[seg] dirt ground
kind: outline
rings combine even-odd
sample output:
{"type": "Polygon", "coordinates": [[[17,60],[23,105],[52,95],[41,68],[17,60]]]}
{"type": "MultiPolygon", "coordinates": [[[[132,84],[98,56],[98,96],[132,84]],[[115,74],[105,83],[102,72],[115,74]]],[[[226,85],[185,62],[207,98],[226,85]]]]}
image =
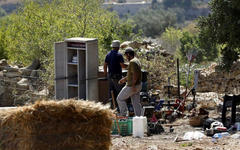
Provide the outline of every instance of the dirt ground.
{"type": "Polygon", "coordinates": [[[235,139],[230,136],[225,137],[215,140],[214,139],[210,137],[206,137],[200,140],[185,141],[179,142],[174,142],[174,141],[176,137],[177,136],[181,138],[186,132],[193,131],[202,131],[202,129],[200,128],[194,128],[189,125],[187,119],[181,121],[181,124],[177,123],[173,123],[177,125],[172,128],[174,128],[174,132],[170,133],[169,131],[169,127],[165,125],[163,125],[165,132],[159,135],[155,135],[147,137],[146,134],[144,138],[135,138],[131,136],[120,137],[112,136],[112,146],[111,150],[240,150],[240,139],[235,139]]]}

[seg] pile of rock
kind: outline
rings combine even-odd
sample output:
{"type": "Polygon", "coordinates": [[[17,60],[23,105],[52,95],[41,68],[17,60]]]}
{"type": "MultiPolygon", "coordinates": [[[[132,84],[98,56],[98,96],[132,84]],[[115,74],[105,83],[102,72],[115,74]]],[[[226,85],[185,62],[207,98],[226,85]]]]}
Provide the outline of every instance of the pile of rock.
{"type": "MultiPolygon", "coordinates": [[[[164,88],[167,84],[168,77],[171,77],[171,82],[174,86],[172,94],[176,95],[176,87],[177,83],[176,76],[176,62],[172,55],[168,52],[159,44],[155,43],[151,41],[144,41],[140,42],[136,41],[126,41],[121,44],[121,50],[129,46],[135,50],[143,65],[143,68],[149,72],[148,80],[149,78],[149,85],[148,83],[150,89],[160,90],[166,94],[167,92],[164,88]]],[[[219,66],[215,63],[211,64],[208,68],[205,68],[200,71],[198,86],[197,92],[210,92],[223,93],[240,94],[240,61],[239,61],[232,65],[231,71],[225,71],[221,70],[219,66]]]]}
{"type": "Polygon", "coordinates": [[[40,76],[41,72],[40,70],[35,70],[24,68],[18,68],[17,66],[13,66],[9,65],[5,59],[1,60],[0,61],[0,106],[1,106],[24,105],[25,103],[41,98],[39,97],[43,97],[47,96],[48,92],[48,91],[44,92],[46,93],[38,92],[44,89],[40,86],[41,80],[40,76]]]}
{"type": "MultiPolygon", "coordinates": [[[[126,41],[121,44],[121,48],[120,52],[124,53],[124,49],[129,46],[133,48],[136,52],[137,57],[141,60],[142,66],[143,69],[149,72],[148,79],[148,87],[149,89],[160,90],[162,91],[165,85],[167,85],[169,75],[170,76],[177,71],[175,67],[176,63],[172,54],[169,53],[159,44],[150,40],[144,40],[140,42],[138,41],[126,41]]],[[[174,76],[171,80],[175,83],[177,82],[173,80],[174,76]]]]}
{"type": "Polygon", "coordinates": [[[127,41],[123,42],[120,46],[120,47],[123,51],[126,47],[131,47],[135,50],[136,50],[138,56],[139,54],[139,57],[143,56],[147,57],[148,60],[152,58],[157,54],[158,55],[160,55],[164,57],[170,56],[171,54],[166,51],[161,45],[155,42],[143,40],[142,42],[134,41],[127,41]]]}
{"type": "Polygon", "coordinates": [[[223,93],[236,94],[240,94],[240,61],[239,61],[235,63],[234,63],[232,67],[229,71],[224,71],[220,69],[219,68],[215,63],[210,66],[209,68],[201,70],[200,72],[199,79],[198,87],[197,91],[200,92],[212,92],[223,93]]]}

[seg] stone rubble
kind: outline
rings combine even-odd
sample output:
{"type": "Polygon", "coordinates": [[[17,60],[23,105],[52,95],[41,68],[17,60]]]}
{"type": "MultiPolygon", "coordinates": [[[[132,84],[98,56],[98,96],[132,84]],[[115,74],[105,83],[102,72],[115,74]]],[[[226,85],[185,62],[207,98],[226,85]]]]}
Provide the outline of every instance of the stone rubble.
{"type": "Polygon", "coordinates": [[[220,93],[233,94],[237,95],[240,94],[240,61],[239,61],[235,63],[234,63],[232,67],[229,71],[221,71],[217,65],[218,64],[214,63],[208,68],[204,69],[200,71],[198,86],[197,92],[213,92],[220,93]]]}
{"type": "Polygon", "coordinates": [[[40,83],[41,79],[39,75],[41,71],[39,70],[34,70],[23,68],[18,68],[17,66],[13,66],[9,65],[5,59],[1,59],[3,60],[0,60],[0,107],[4,106],[23,105],[25,104],[48,96],[49,92],[45,89],[47,88],[42,88],[40,83]]]}

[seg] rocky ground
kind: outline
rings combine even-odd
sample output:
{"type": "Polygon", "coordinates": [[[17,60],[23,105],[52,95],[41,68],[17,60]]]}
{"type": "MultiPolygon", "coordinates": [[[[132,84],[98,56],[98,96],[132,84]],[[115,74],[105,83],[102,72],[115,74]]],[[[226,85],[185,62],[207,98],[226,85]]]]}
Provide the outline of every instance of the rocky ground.
{"type": "MultiPolygon", "coordinates": [[[[230,135],[217,139],[215,139],[209,136],[204,136],[202,139],[186,141],[181,141],[186,133],[189,132],[198,131],[204,133],[202,127],[193,127],[189,125],[189,117],[190,113],[185,110],[185,117],[178,119],[170,124],[170,123],[166,124],[162,124],[165,131],[162,134],[150,136],[145,135],[143,138],[135,138],[131,136],[127,136],[123,137],[121,136],[117,137],[112,135],[112,146],[111,150],[240,150],[240,132],[229,133],[230,135]],[[171,132],[169,126],[172,125],[175,131],[171,132]]],[[[222,100],[222,95],[215,93],[198,93],[196,97],[198,101],[197,102],[197,108],[202,107],[206,108],[209,113],[208,117],[217,120],[221,121],[221,108],[220,108],[222,100]]],[[[240,121],[239,117],[237,117],[237,122],[240,121]]]]}
{"type": "Polygon", "coordinates": [[[200,128],[194,128],[190,126],[186,120],[184,120],[181,124],[177,123],[174,127],[174,132],[170,133],[169,131],[169,127],[165,125],[166,126],[163,126],[165,130],[165,132],[159,135],[155,135],[147,137],[146,135],[144,138],[135,138],[131,136],[121,137],[112,137],[112,146],[111,150],[239,150],[240,148],[240,137],[238,133],[218,139],[214,139],[210,137],[204,137],[203,139],[197,140],[174,142],[174,141],[178,135],[179,138],[183,137],[186,132],[193,131],[202,131],[202,129],[200,128]]]}

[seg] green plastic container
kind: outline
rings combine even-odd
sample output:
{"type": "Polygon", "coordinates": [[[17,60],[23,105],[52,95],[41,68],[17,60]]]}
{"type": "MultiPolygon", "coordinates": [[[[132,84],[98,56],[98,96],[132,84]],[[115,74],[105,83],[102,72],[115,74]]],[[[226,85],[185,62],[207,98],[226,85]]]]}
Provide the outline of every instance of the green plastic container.
{"type": "MultiPolygon", "coordinates": [[[[132,133],[132,118],[125,118],[123,119],[118,119],[118,121],[120,129],[120,135],[125,136],[131,135],[132,133]]],[[[117,120],[113,120],[112,129],[112,134],[114,135],[118,134],[118,129],[116,121],[117,120]]]]}
{"type": "Polygon", "coordinates": [[[128,120],[128,134],[129,132],[131,136],[133,132],[133,126],[132,117],[129,117],[128,120]]]}

